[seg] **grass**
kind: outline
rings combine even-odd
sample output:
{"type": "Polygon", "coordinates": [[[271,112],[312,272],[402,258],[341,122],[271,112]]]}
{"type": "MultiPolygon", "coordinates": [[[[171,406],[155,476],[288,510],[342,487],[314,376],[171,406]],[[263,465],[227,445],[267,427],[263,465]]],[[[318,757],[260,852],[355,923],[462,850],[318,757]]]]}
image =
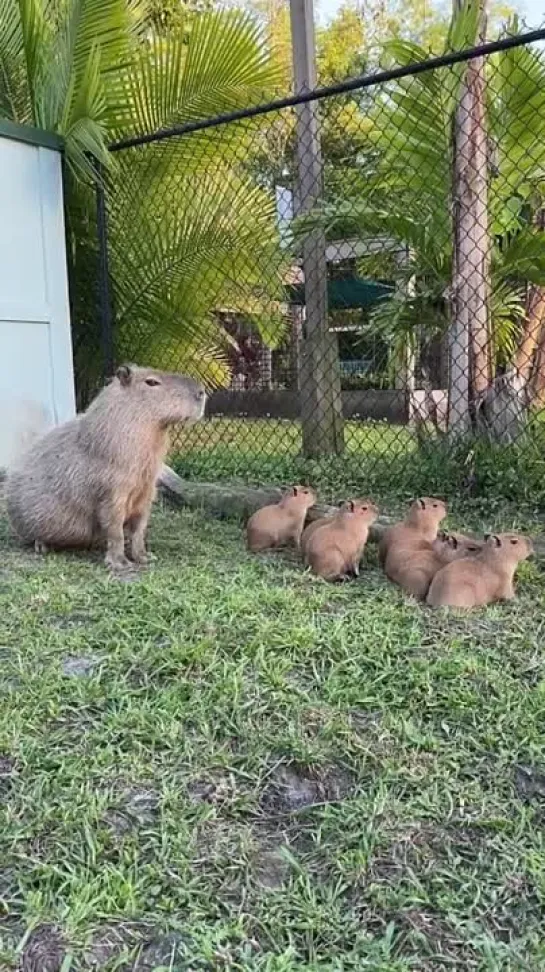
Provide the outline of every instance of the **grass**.
{"type": "MultiPolygon", "coordinates": [[[[152,540],[158,563],[131,585],[110,581],[98,559],[85,556],[34,557],[13,547],[1,520],[0,647],[0,969],[26,972],[239,970],[243,972],[391,972],[465,970],[516,972],[544,969],[543,908],[545,901],[545,662],[543,656],[544,587],[539,563],[522,566],[517,602],[469,615],[428,612],[387,584],[375,565],[373,549],[360,581],[335,587],[309,577],[289,554],[252,558],[244,551],[239,525],[159,508],[153,517],[152,540]]],[[[539,529],[539,523],[500,515],[494,526],[539,529]]]]}
{"type": "Polygon", "coordinates": [[[367,495],[371,493],[397,501],[421,494],[437,493],[453,501],[484,501],[485,511],[493,498],[503,504],[507,501],[529,509],[545,507],[545,422],[534,422],[516,444],[495,447],[482,440],[469,439],[456,444],[446,439],[432,439],[418,450],[415,436],[406,428],[381,422],[345,422],[345,450],[342,456],[328,456],[312,459],[301,457],[301,432],[299,423],[269,419],[212,418],[184,430],[178,437],[173,463],[181,476],[208,481],[238,481],[253,485],[308,482],[318,486],[325,501],[349,495],[367,495]]]}
{"type": "Polygon", "coordinates": [[[362,478],[374,480],[381,470],[390,469],[392,462],[405,466],[415,447],[415,439],[407,429],[380,422],[345,422],[345,452],[341,461],[337,455],[308,460],[301,457],[302,440],[300,423],[286,420],[225,418],[218,417],[205,420],[180,432],[175,443],[177,454],[173,464],[183,476],[211,481],[239,481],[254,485],[300,481],[312,481],[320,485],[324,498],[331,498],[351,482],[356,486],[362,478]]]}

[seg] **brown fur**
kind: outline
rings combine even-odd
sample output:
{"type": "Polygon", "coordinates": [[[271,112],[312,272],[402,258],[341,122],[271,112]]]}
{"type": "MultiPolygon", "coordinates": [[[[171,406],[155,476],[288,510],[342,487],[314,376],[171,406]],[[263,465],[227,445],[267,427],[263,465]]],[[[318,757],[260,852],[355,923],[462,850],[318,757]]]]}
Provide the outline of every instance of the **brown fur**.
{"type": "Polygon", "coordinates": [[[451,534],[441,533],[428,547],[396,555],[395,549],[391,551],[388,557],[388,577],[406,591],[419,600],[424,600],[432,580],[436,573],[445,565],[459,558],[475,555],[482,549],[482,543],[462,534],[451,534]]]}
{"type": "Polygon", "coordinates": [[[427,549],[437,536],[440,523],[447,516],[447,509],[445,503],[439,499],[428,497],[424,497],[416,500],[412,503],[404,520],[387,529],[380,540],[378,552],[379,562],[388,575],[388,560],[392,555],[396,558],[403,557],[407,554],[419,549],[427,549]]]}
{"type": "Polygon", "coordinates": [[[318,519],[309,524],[304,530],[301,539],[300,548],[304,560],[306,560],[306,552],[311,538],[317,530],[326,525],[330,524],[333,518],[334,514],[329,516],[318,519]]]}
{"type": "Polygon", "coordinates": [[[285,545],[292,542],[298,549],[308,510],[316,501],[316,495],[312,489],[301,486],[295,486],[276,504],[265,506],[252,515],[248,521],[246,529],[247,545],[250,552],[257,552],[285,545]]]}
{"type": "Polygon", "coordinates": [[[534,553],[531,541],[526,537],[514,534],[489,535],[479,554],[473,557],[460,559],[442,568],[433,579],[428,592],[427,603],[433,606],[448,605],[454,607],[470,608],[484,605],[500,600],[509,600],[515,596],[513,582],[517,565],[534,553]]]}
{"type": "Polygon", "coordinates": [[[368,536],[369,528],[378,516],[378,508],[369,500],[349,501],[330,521],[314,532],[308,543],[306,555],[307,561],[314,573],[330,581],[341,579],[350,574],[357,576],[359,572],[359,565],[368,536]]]}
{"type": "Polygon", "coordinates": [[[125,529],[132,562],[146,562],[145,537],[158,474],[168,447],[168,427],[185,420],[198,420],[203,415],[206,397],[201,385],[191,378],[133,366],[122,366],[111,383],[103,389],[84,414],[51,430],[33,444],[9,474],[6,489],[8,512],[14,530],[23,542],[34,544],[37,551],[53,548],[87,548],[98,542],[106,542],[106,564],[114,570],[132,566],[125,554],[125,529]]]}

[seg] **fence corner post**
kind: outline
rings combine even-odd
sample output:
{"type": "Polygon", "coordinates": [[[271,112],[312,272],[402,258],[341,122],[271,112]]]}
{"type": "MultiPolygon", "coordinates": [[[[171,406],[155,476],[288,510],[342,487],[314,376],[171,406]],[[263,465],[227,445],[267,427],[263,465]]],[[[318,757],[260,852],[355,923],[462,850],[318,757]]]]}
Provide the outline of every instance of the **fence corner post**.
{"type": "Polygon", "coordinates": [[[98,288],[102,360],[104,381],[112,375],[114,367],[114,350],[113,315],[110,280],[108,246],[108,227],[106,201],[106,196],[103,165],[96,161],[95,165],[96,177],[95,187],[96,197],[96,218],[98,249],[98,288]]]}

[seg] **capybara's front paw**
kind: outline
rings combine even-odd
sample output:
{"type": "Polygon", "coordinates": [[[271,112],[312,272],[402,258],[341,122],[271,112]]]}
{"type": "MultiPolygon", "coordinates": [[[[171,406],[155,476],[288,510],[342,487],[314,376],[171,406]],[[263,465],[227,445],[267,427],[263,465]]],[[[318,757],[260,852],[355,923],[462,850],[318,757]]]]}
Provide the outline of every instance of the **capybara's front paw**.
{"type": "Polygon", "coordinates": [[[148,566],[157,559],[155,555],[148,551],[141,549],[143,550],[132,551],[130,558],[133,564],[140,566],[148,566]]]}
{"type": "Polygon", "coordinates": [[[41,541],[36,540],[34,544],[34,550],[37,555],[45,555],[49,553],[49,548],[46,544],[41,541]]]}
{"type": "Polygon", "coordinates": [[[118,556],[114,556],[110,554],[107,554],[105,560],[105,564],[112,574],[117,575],[129,573],[134,570],[134,564],[124,555],[118,556]]]}

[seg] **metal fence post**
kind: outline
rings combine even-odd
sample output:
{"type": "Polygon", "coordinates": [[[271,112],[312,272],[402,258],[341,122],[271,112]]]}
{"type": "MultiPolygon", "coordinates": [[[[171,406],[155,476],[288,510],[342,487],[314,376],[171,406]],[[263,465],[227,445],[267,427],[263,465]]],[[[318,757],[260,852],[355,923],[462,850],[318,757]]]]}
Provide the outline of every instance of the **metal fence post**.
{"type": "Polygon", "coordinates": [[[114,351],[113,316],[109,270],[107,213],[103,166],[97,163],[96,168],[96,213],[98,248],[98,289],[101,331],[101,344],[103,363],[103,378],[107,379],[112,375],[114,367],[114,351]]]}

